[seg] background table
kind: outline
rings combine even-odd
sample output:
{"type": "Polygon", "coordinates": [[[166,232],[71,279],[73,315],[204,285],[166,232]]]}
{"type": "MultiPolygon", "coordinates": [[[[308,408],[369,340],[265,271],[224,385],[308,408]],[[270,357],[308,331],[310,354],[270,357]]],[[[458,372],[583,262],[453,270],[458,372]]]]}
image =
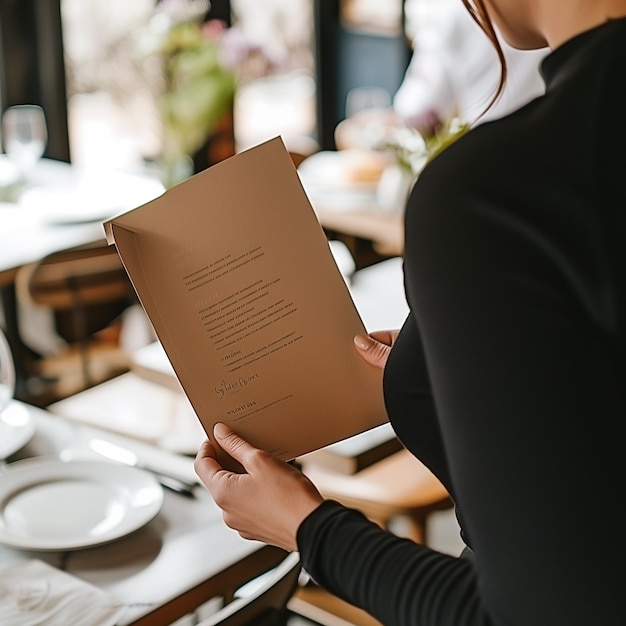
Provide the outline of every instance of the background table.
{"type": "Polygon", "coordinates": [[[26,264],[37,261],[50,254],[88,245],[107,245],[101,221],[106,214],[104,201],[111,201],[110,215],[132,207],[160,194],[164,188],[153,176],[112,171],[92,172],[78,170],[68,163],[42,158],[22,193],[31,193],[31,201],[25,202],[26,197],[15,192],[12,202],[0,202],[0,324],[4,330],[14,355],[17,378],[17,398],[24,398],[28,396],[24,387],[24,355],[27,351],[20,332],[14,281],[17,271],[26,264]],[[75,218],[63,202],[83,202],[85,206],[84,217],[77,210],[75,218]],[[89,205],[92,193],[94,206],[102,208],[94,212],[89,205]],[[73,189],[77,197],[72,198],[73,189]]]}
{"type": "MultiPolygon", "coordinates": [[[[314,209],[322,226],[330,237],[345,238],[358,238],[370,242],[375,253],[381,257],[391,257],[402,256],[404,248],[404,227],[402,215],[396,214],[388,214],[366,209],[346,211],[339,211],[319,202],[314,205],[314,209]]],[[[352,249],[354,255],[354,247],[352,249]]]]}

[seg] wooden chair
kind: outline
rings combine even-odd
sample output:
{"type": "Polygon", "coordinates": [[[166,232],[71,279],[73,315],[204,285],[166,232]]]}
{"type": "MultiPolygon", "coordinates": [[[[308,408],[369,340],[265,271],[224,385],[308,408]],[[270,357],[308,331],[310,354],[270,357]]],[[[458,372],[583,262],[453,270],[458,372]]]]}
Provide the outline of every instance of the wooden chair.
{"type": "Polygon", "coordinates": [[[289,614],[287,603],[296,590],[301,570],[299,553],[290,553],[276,567],[248,583],[236,592],[234,599],[216,613],[200,622],[197,626],[285,626],[289,614]]]}
{"type": "Polygon", "coordinates": [[[426,522],[428,515],[434,511],[452,507],[452,502],[446,490],[437,478],[423,464],[407,451],[403,449],[354,474],[348,475],[333,471],[320,465],[304,465],[303,471],[316,485],[324,496],[338,501],[345,505],[359,510],[382,527],[389,530],[395,520],[405,521],[406,530],[402,534],[420,543],[426,543],[426,522]]]}
{"type": "Polygon", "coordinates": [[[114,247],[98,245],[52,254],[21,268],[16,275],[16,292],[18,301],[24,304],[48,307],[53,312],[55,332],[67,343],[67,348],[35,360],[32,374],[59,386],[58,392],[52,396],[64,396],[89,387],[128,369],[128,359],[118,344],[120,314],[137,300],[133,289],[114,247]]]}

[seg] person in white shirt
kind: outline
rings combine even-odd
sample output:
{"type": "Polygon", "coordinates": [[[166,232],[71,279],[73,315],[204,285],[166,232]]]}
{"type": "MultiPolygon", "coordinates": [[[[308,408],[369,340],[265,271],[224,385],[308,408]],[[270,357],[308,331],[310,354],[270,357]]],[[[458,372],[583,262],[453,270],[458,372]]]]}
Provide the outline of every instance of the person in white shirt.
{"type": "Polygon", "coordinates": [[[494,48],[459,0],[413,0],[412,7],[415,21],[413,41],[413,54],[403,81],[392,100],[395,112],[408,124],[426,132],[440,120],[448,120],[456,116],[469,125],[501,117],[518,108],[543,92],[544,88],[539,69],[540,62],[547,53],[546,49],[527,51],[516,50],[502,41],[508,72],[506,85],[502,94],[486,114],[482,115],[496,91],[500,75],[500,63],[494,48]]]}

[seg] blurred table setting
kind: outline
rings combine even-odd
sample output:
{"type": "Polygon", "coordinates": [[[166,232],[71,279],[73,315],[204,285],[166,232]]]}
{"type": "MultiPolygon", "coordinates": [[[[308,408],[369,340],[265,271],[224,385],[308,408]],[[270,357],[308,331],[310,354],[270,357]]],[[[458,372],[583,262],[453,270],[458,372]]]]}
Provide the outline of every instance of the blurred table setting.
{"type": "Polygon", "coordinates": [[[338,125],[335,131],[336,150],[323,150],[306,157],[297,167],[302,184],[323,227],[331,234],[342,233],[371,241],[381,256],[400,256],[403,251],[403,220],[405,205],[416,175],[408,161],[402,161],[398,156],[397,144],[404,131],[412,137],[414,133],[407,129],[390,108],[368,108],[349,116],[338,125]]]}
{"type": "Polygon", "coordinates": [[[79,624],[89,626],[168,625],[183,617],[191,625],[235,591],[235,582],[252,578],[261,568],[273,566],[277,550],[240,537],[223,523],[221,513],[193,471],[193,456],[176,453],[138,439],[63,418],[48,411],[14,399],[15,379],[12,356],[0,331],[0,617],[3,626],[21,626],[45,624],[79,624]]]}
{"type": "Polygon", "coordinates": [[[369,240],[381,256],[402,256],[404,247],[404,212],[412,188],[427,162],[468,130],[468,126],[457,118],[442,121],[434,112],[420,117],[420,128],[411,125],[397,114],[391,106],[368,106],[353,112],[337,125],[334,133],[336,150],[324,150],[311,154],[299,163],[298,170],[303,186],[322,225],[331,235],[341,233],[369,240]]]}
{"type": "MultiPolygon", "coordinates": [[[[80,623],[89,626],[153,626],[161,624],[194,624],[220,606],[225,590],[236,590],[235,582],[274,566],[280,550],[243,539],[223,523],[221,513],[193,471],[193,456],[204,435],[159,342],[136,351],[133,371],[56,403],[46,410],[12,399],[11,357],[5,346],[0,361],[4,365],[0,412],[0,607],[3,625],[80,623]]],[[[368,466],[400,448],[388,424],[369,433],[369,441],[353,439],[329,452],[337,458],[354,459],[358,455],[368,466]]],[[[308,461],[326,463],[314,457],[308,461]]]]}
{"type": "Polygon", "coordinates": [[[0,155],[0,276],[20,265],[67,246],[73,246],[105,240],[101,222],[109,217],[144,203],[160,195],[164,190],[162,183],[155,177],[141,173],[130,173],[112,170],[82,170],[67,163],[50,159],[42,159],[36,164],[26,180],[19,179],[17,170],[6,155],[0,155]]]}
{"type": "Polygon", "coordinates": [[[23,626],[27,624],[80,624],[87,626],[165,625],[194,612],[200,603],[220,594],[236,570],[249,567],[248,561],[266,558],[263,545],[242,539],[223,524],[220,512],[194,475],[192,458],[178,455],[139,442],[67,420],[18,401],[11,401],[0,415],[0,583],[0,613],[4,626],[23,626]]]}
{"type": "Polygon", "coordinates": [[[22,361],[26,350],[22,336],[14,281],[20,268],[43,259],[48,255],[85,246],[107,246],[101,221],[116,214],[138,206],[160,195],[164,190],[162,183],[152,174],[79,168],[65,162],[44,158],[38,159],[24,175],[7,155],[0,154],[0,294],[1,298],[0,325],[4,330],[14,353],[18,375],[18,397],[23,397],[22,381],[24,377],[22,361]]]}
{"type": "Polygon", "coordinates": [[[131,352],[129,361],[130,371],[47,406],[50,412],[77,423],[93,426],[158,448],[185,455],[195,455],[201,443],[206,436],[189,401],[184,393],[160,343],[153,342],[131,352]]]}
{"type": "Polygon", "coordinates": [[[306,158],[298,168],[303,187],[320,222],[330,237],[342,235],[352,236],[370,241],[381,256],[400,256],[403,252],[403,193],[394,194],[397,210],[386,211],[381,208],[378,192],[384,159],[379,154],[352,150],[320,151],[306,158]]]}

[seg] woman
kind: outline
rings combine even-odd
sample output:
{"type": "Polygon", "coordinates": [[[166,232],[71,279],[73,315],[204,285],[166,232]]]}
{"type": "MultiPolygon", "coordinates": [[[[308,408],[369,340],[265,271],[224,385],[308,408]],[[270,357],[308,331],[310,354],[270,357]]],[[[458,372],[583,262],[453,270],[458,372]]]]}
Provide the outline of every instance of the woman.
{"type": "Polygon", "coordinates": [[[369,611],[386,625],[622,625],[626,623],[624,582],[626,511],[626,471],[622,460],[626,426],[626,129],[626,0],[475,0],[470,7],[477,20],[493,35],[492,22],[512,46],[531,49],[549,45],[553,51],[542,64],[547,93],[509,116],[476,127],[430,163],[414,189],[406,214],[405,285],[411,312],[396,341],[391,333],[356,339],[365,358],[382,364],[392,343],[385,369],[384,393],[392,424],[407,448],[431,467],[453,495],[469,551],[457,559],[393,536],[370,524],[358,513],[322,499],[313,486],[295,470],[254,449],[224,426],[216,426],[215,441],[245,466],[248,474],[236,475],[221,470],[207,441],[198,454],[196,469],[224,511],[224,520],[243,535],[299,551],[307,571],[324,587],[369,611]]]}

